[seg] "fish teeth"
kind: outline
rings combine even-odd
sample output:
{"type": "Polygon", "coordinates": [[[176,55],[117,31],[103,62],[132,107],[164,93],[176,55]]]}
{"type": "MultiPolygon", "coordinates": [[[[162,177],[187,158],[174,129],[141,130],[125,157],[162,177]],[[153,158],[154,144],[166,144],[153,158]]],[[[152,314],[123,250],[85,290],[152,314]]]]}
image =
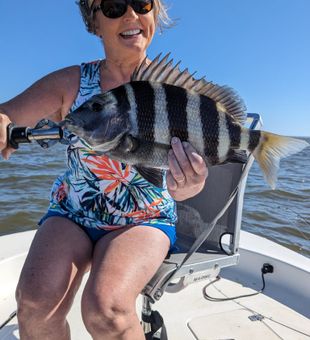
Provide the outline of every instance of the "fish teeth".
{"type": "Polygon", "coordinates": [[[129,30],[121,33],[121,35],[125,35],[126,36],[139,34],[141,31],[140,29],[135,29],[133,30],[129,30]]]}

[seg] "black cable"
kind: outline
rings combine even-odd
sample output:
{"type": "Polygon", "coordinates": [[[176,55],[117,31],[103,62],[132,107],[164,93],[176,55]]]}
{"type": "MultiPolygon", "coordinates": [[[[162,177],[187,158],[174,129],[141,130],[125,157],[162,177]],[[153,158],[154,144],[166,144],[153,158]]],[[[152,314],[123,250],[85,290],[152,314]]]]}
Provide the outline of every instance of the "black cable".
{"type": "Polygon", "coordinates": [[[11,314],[5,322],[0,325],[0,330],[12,320],[17,314],[17,312],[15,311],[12,313],[11,314]]]}
{"type": "Polygon", "coordinates": [[[220,235],[219,242],[220,249],[227,255],[229,256],[235,254],[232,252],[227,252],[223,246],[222,242],[222,238],[227,235],[231,235],[229,236],[234,237],[234,234],[229,232],[224,232],[226,233],[223,233],[220,235]]]}
{"type": "Polygon", "coordinates": [[[211,296],[207,294],[206,289],[211,285],[216,282],[220,280],[222,278],[219,276],[217,276],[216,279],[207,284],[203,289],[203,295],[205,299],[216,302],[228,301],[237,299],[242,298],[254,296],[259,294],[262,293],[265,288],[265,280],[264,275],[267,274],[262,271],[262,275],[263,287],[258,291],[254,293],[236,296],[232,297],[224,298],[219,298],[211,297],[211,296]]]}

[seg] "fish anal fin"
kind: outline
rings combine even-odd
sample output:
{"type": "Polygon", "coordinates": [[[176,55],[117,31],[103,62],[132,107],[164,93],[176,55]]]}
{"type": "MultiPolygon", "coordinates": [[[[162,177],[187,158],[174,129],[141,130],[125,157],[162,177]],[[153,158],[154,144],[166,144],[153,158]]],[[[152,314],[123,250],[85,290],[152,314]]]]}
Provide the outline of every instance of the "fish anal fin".
{"type": "Polygon", "coordinates": [[[230,149],[227,155],[227,157],[225,163],[239,163],[243,164],[247,162],[248,158],[247,152],[243,150],[236,150],[230,149]]]}

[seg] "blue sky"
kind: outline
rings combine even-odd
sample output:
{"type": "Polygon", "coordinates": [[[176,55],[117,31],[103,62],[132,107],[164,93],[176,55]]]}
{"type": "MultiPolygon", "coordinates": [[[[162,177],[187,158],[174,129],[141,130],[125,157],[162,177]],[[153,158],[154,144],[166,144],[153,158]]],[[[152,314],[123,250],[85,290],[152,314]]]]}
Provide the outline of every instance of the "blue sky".
{"type": "MultiPolygon", "coordinates": [[[[235,88],[246,104],[249,112],[258,112],[262,114],[265,130],[286,135],[310,136],[310,18],[310,0],[218,0],[214,1],[204,0],[198,1],[168,0],[171,18],[177,19],[177,25],[161,34],[157,34],[149,50],[149,56],[154,57],[160,52],[171,52],[175,61],[182,60],[181,66],[188,67],[190,71],[197,71],[199,76],[206,75],[208,80],[235,88]]],[[[17,1],[0,1],[0,38],[1,54],[0,73],[0,103],[16,95],[42,76],[57,69],[90,60],[102,58],[104,54],[99,40],[87,33],[84,27],[74,0],[60,0],[48,1],[28,0],[27,2],[17,1]]]]}

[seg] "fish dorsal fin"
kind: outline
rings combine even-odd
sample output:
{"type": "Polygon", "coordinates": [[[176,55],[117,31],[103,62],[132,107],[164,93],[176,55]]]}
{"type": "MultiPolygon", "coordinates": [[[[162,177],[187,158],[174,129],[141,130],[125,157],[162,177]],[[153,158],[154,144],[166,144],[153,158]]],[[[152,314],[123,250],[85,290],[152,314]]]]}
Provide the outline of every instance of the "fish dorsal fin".
{"type": "Polygon", "coordinates": [[[246,120],[246,108],[244,102],[234,90],[227,86],[221,86],[203,79],[205,78],[195,79],[194,76],[195,72],[191,74],[187,69],[181,71],[179,67],[180,61],[175,65],[173,67],[173,59],[169,60],[170,52],[162,58],[160,53],[150,64],[147,64],[147,56],[138,68],[134,72],[131,78],[131,81],[148,81],[168,84],[184,88],[185,89],[209,97],[217,103],[220,110],[228,114],[241,124],[243,125],[246,120]]]}

